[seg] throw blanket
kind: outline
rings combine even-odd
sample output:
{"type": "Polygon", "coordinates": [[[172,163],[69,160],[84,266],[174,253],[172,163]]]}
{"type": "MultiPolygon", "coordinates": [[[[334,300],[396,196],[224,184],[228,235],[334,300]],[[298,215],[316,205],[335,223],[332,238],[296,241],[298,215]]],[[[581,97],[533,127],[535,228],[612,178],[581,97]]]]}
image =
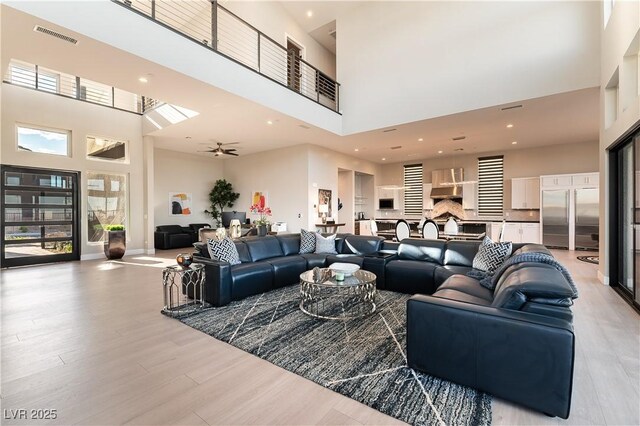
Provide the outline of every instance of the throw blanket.
{"type": "Polygon", "coordinates": [[[486,272],[474,269],[465,275],[478,280],[483,287],[494,290],[498,281],[504,272],[508,267],[519,263],[528,262],[534,262],[547,264],[552,266],[563,274],[567,280],[574,293],[572,298],[578,298],[578,290],[568,270],[551,255],[546,253],[538,252],[526,252],[509,257],[493,275],[486,272]]]}

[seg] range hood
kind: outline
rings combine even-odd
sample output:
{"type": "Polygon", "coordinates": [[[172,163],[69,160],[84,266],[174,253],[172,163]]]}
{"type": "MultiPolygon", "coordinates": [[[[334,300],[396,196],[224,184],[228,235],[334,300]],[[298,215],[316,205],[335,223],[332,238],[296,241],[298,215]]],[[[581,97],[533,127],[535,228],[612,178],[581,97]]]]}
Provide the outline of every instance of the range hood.
{"type": "Polygon", "coordinates": [[[462,192],[462,187],[460,183],[464,181],[464,173],[463,168],[458,168],[454,169],[445,169],[432,171],[432,188],[430,197],[434,199],[461,199],[463,195],[462,192]]]}

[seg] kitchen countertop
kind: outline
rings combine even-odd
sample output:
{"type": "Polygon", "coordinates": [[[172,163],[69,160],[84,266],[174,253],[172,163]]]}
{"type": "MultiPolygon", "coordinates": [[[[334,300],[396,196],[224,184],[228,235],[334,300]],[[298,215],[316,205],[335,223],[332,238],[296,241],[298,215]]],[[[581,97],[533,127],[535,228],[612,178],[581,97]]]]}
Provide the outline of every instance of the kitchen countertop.
{"type": "MultiPolygon", "coordinates": [[[[503,219],[488,219],[484,220],[480,219],[474,219],[472,220],[456,220],[457,223],[462,224],[477,224],[498,223],[502,223],[503,219]]],[[[418,222],[421,220],[418,218],[377,218],[374,220],[382,222],[386,221],[391,222],[395,222],[398,220],[403,219],[409,222],[418,222]]],[[[509,223],[511,222],[516,223],[539,223],[539,220],[526,220],[506,219],[505,221],[509,223]]],[[[437,219],[434,221],[438,224],[442,224],[446,223],[446,220],[437,219]]]]}

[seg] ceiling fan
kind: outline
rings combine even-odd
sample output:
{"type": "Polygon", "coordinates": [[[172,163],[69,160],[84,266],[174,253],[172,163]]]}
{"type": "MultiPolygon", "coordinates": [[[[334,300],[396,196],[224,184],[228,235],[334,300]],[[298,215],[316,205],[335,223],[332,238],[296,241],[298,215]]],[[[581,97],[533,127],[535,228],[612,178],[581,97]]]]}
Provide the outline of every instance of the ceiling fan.
{"type": "Polygon", "coordinates": [[[216,156],[228,155],[233,156],[238,156],[238,154],[234,152],[238,150],[234,148],[226,149],[224,149],[223,146],[240,144],[238,143],[240,142],[225,143],[217,142],[217,146],[216,148],[209,146],[210,150],[203,151],[199,151],[199,152],[203,152],[212,153],[216,156]]]}

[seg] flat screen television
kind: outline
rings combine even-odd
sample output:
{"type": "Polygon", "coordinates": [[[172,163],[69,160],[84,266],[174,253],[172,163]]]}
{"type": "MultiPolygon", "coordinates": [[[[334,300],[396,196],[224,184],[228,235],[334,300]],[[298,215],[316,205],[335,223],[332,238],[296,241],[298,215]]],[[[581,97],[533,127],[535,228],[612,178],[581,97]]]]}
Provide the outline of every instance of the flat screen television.
{"type": "Polygon", "coordinates": [[[383,209],[394,209],[394,199],[392,198],[380,198],[379,200],[379,204],[378,208],[382,210],[383,209]]]}
{"type": "Polygon", "coordinates": [[[245,223],[246,221],[246,212],[243,212],[234,211],[230,212],[222,212],[222,226],[226,228],[228,228],[230,225],[231,220],[236,219],[240,221],[241,225],[245,223]]]}

